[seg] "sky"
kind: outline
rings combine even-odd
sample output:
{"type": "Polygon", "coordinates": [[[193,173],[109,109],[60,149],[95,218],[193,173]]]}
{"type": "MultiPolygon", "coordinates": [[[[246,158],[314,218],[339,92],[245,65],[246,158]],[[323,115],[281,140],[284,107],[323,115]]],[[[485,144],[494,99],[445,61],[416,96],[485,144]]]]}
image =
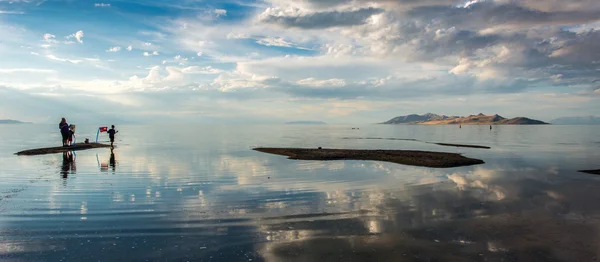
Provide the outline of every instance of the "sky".
{"type": "Polygon", "coordinates": [[[43,123],[55,123],[63,116],[72,122],[112,121],[116,123],[192,122],[197,123],[277,123],[289,121],[311,120],[332,123],[379,123],[399,115],[429,112],[448,115],[497,114],[507,117],[525,116],[545,120],[568,116],[600,115],[600,0],[273,0],[253,1],[231,0],[127,0],[105,1],[67,0],[0,0],[0,119],[14,119],[43,123]]]}

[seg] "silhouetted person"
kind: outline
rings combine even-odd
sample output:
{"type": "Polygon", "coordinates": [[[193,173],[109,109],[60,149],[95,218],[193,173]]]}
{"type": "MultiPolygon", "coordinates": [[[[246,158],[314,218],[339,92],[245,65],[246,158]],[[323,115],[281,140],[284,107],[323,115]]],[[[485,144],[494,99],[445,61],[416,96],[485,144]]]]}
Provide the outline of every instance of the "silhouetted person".
{"type": "Polygon", "coordinates": [[[490,130],[492,130],[492,126],[490,124],[490,130]]]}
{"type": "Polygon", "coordinates": [[[59,128],[61,133],[63,146],[68,146],[68,141],[71,136],[71,131],[69,125],[66,120],[65,118],[62,118],[60,123],[59,124],[59,128]]]}
{"type": "Polygon", "coordinates": [[[107,131],[107,132],[109,135],[110,140],[111,144],[111,149],[113,146],[115,138],[115,134],[119,132],[115,130],[115,126],[113,125],[112,125],[110,130],[107,131]]]}

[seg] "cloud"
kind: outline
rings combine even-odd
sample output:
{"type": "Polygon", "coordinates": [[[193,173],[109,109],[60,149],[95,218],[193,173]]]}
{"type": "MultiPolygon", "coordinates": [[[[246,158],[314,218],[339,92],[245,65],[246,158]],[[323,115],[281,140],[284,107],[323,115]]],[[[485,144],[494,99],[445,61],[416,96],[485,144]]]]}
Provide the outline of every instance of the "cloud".
{"type": "Polygon", "coordinates": [[[111,4],[109,3],[96,3],[95,2],[94,7],[111,7],[111,4]]]}
{"type": "Polygon", "coordinates": [[[243,33],[239,34],[231,33],[227,35],[227,39],[252,39],[256,40],[256,43],[261,45],[268,46],[272,46],[292,48],[307,50],[311,50],[311,49],[298,46],[297,44],[287,41],[283,38],[279,37],[261,36],[251,36],[243,33]]]}
{"type": "Polygon", "coordinates": [[[122,49],[121,48],[120,46],[114,46],[116,47],[112,47],[105,51],[108,52],[118,52],[122,49]]]}
{"type": "Polygon", "coordinates": [[[174,57],[174,60],[179,61],[186,61],[189,59],[181,56],[182,55],[178,55],[174,57]]]}
{"type": "Polygon", "coordinates": [[[0,10],[0,14],[15,14],[20,15],[25,14],[24,12],[20,11],[12,11],[0,10]]]}
{"type": "Polygon", "coordinates": [[[55,40],[55,38],[56,36],[52,34],[47,33],[43,35],[43,38],[45,42],[50,43],[56,43],[59,42],[55,40]]]}
{"type": "Polygon", "coordinates": [[[82,37],[83,39],[84,35],[84,34],[82,30],[80,30],[68,36],[65,38],[70,39],[75,38],[79,43],[83,43],[82,37]]]}
{"type": "Polygon", "coordinates": [[[129,51],[132,51],[133,49],[134,48],[130,45],[126,48],[128,52],[129,51]]]}
{"type": "Polygon", "coordinates": [[[46,55],[47,58],[51,60],[63,62],[68,62],[74,64],[78,64],[82,62],[82,60],[73,60],[69,59],[59,58],[55,56],[50,54],[51,55],[46,55]]]}
{"type": "Polygon", "coordinates": [[[49,74],[56,73],[56,71],[54,70],[45,69],[27,68],[12,68],[8,69],[0,69],[0,74],[4,74],[23,73],[38,73],[49,74]]]}
{"type": "Polygon", "coordinates": [[[264,23],[277,25],[290,28],[313,29],[323,29],[333,27],[345,27],[365,24],[367,19],[376,14],[384,12],[385,10],[378,8],[365,8],[353,11],[333,11],[327,12],[305,13],[298,9],[290,10],[282,10],[275,8],[269,8],[260,15],[260,21],[264,23]]]}
{"type": "Polygon", "coordinates": [[[227,11],[223,9],[216,9],[212,11],[214,12],[213,13],[218,17],[222,16],[226,16],[227,15],[227,11]]]}
{"type": "Polygon", "coordinates": [[[199,57],[203,55],[203,53],[201,52],[197,52],[196,56],[197,55],[199,57]]]}
{"type": "Polygon", "coordinates": [[[186,67],[181,69],[181,72],[188,74],[219,74],[224,72],[223,70],[217,69],[214,68],[210,66],[205,67],[193,66],[189,66],[191,67],[186,67]]]}
{"type": "Polygon", "coordinates": [[[143,52],[143,56],[149,57],[150,56],[156,56],[160,54],[156,51],[151,52],[153,53],[147,52],[143,52]]]}

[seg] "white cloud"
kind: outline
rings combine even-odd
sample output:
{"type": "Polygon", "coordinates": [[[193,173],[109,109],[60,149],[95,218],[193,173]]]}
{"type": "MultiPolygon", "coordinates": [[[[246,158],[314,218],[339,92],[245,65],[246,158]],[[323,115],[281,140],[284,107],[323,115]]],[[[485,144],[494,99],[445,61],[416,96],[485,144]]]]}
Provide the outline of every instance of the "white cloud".
{"type": "Polygon", "coordinates": [[[312,78],[306,78],[308,79],[304,79],[297,81],[297,84],[302,85],[318,87],[342,87],[347,85],[346,81],[342,79],[335,79],[319,80],[312,78]]]}
{"type": "Polygon", "coordinates": [[[177,61],[186,61],[189,59],[181,56],[182,55],[178,55],[173,58],[177,61]]]}
{"type": "Polygon", "coordinates": [[[46,40],[46,42],[50,41],[55,38],[57,37],[55,35],[46,33],[45,35],[44,33],[44,40],[46,40]]]}
{"type": "Polygon", "coordinates": [[[4,74],[21,73],[42,73],[47,74],[56,73],[56,71],[54,70],[45,69],[27,68],[13,68],[9,69],[0,69],[0,73],[4,74]]]}
{"type": "Polygon", "coordinates": [[[111,4],[109,3],[96,3],[95,2],[94,7],[111,7],[111,4]]]}
{"type": "Polygon", "coordinates": [[[183,68],[180,70],[184,73],[189,74],[219,74],[224,72],[223,70],[212,68],[214,67],[209,66],[205,67],[192,66],[184,68],[183,68]]]}
{"type": "Polygon", "coordinates": [[[18,11],[12,11],[0,10],[0,14],[25,14],[24,12],[18,11]]]}
{"type": "Polygon", "coordinates": [[[274,37],[265,37],[257,39],[256,43],[261,45],[268,46],[286,47],[307,50],[311,50],[308,48],[300,47],[293,43],[287,41],[282,38],[274,37]]]}
{"type": "Polygon", "coordinates": [[[78,64],[82,62],[82,60],[73,60],[69,59],[59,58],[53,55],[46,55],[46,56],[48,59],[63,62],[68,62],[74,64],[78,64]]]}
{"type": "Polygon", "coordinates": [[[144,45],[147,46],[152,46],[152,43],[148,42],[145,42],[144,45]]]}
{"type": "Polygon", "coordinates": [[[197,56],[199,57],[203,55],[203,53],[201,52],[197,52],[197,56]]]}
{"type": "Polygon", "coordinates": [[[52,43],[56,43],[55,36],[56,38],[56,36],[52,34],[47,33],[43,35],[44,40],[47,42],[52,43]]]}
{"type": "Polygon", "coordinates": [[[144,52],[143,55],[147,57],[152,56],[156,56],[160,54],[156,51],[155,51],[151,53],[147,52],[144,52]]]}
{"type": "Polygon", "coordinates": [[[122,49],[121,48],[120,46],[114,46],[116,47],[112,47],[105,51],[108,52],[118,52],[122,49]]]}
{"type": "Polygon", "coordinates": [[[80,43],[83,43],[82,37],[83,39],[84,35],[84,34],[82,30],[81,30],[77,31],[77,32],[70,35],[65,38],[69,39],[74,38],[80,43]]]}
{"type": "Polygon", "coordinates": [[[128,52],[129,51],[132,51],[133,49],[134,48],[130,45],[126,48],[128,52]]]}
{"type": "Polygon", "coordinates": [[[222,9],[216,9],[213,11],[214,13],[217,17],[222,16],[226,16],[227,12],[226,10],[222,9]]]}
{"type": "Polygon", "coordinates": [[[39,56],[40,54],[36,52],[30,52],[30,54],[34,55],[39,56]]]}

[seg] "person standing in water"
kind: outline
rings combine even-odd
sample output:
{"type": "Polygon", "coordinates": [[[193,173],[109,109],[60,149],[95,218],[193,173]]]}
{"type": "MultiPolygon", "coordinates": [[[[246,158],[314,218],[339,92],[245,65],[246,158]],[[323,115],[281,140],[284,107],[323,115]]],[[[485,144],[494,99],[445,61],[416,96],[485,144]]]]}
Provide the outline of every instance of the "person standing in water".
{"type": "Polygon", "coordinates": [[[68,146],[68,141],[71,135],[71,131],[69,125],[66,120],[65,118],[62,118],[60,123],[59,124],[59,128],[62,136],[62,140],[63,146],[64,147],[68,146]]]}
{"type": "Polygon", "coordinates": [[[115,130],[115,126],[113,125],[112,125],[110,130],[107,131],[107,132],[109,135],[110,140],[111,144],[111,148],[113,148],[114,141],[115,137],[115,134],[119,132],[115,130]]]}

